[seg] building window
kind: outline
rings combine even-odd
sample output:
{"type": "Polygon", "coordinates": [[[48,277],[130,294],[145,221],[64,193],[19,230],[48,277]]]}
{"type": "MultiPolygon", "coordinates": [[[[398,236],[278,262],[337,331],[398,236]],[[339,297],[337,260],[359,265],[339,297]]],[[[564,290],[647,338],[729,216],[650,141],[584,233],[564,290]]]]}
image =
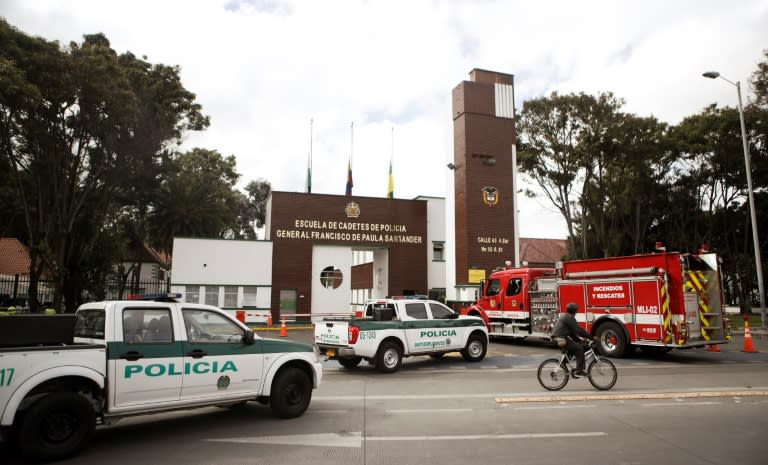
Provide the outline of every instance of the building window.
{"type": "Polygon", "coordinates": [[[336,289],[342,284],[343,280],[343,275],[340,269],[336,268],[332,266],[327,266],[321,271],[320,276],[320,281],[321,285],[327,289],[336,289]]]}
{"type": "Polygon", "coordinates": [[[199,286],[185,286],[185,302],[190,303],[200,303],[200,290],[199,286]]]}
{"type": "Polygon", "coordinates": [[[224,286],[224,307],[229,308],[233,308],[238,306],[238,286],[224,286]]]}
{"type": "Polygon", "coordinates": [[[219,286],[205,286],[205,304],[209,305],[218,306],[219,304],[219,286]]]}
{"type": "Polygon", "coordinates": [[[433,242],[433,261],[443,261],[445,260],[444,255],[444,243],[442,242],[433,242]]]}
{"type": "Polygon", "coordinates": [[[254,286],[243,286],[243,306],[257,307],[257,303],[258,287],[254,286]]]}
{"type": "Polygon", "coordinates": [[[522,279],[518,278],[516,279],[512,279],[508,282],[506,292],[506,296],[515,296],[519,294],[521,290],[522,284],[522,279]]]}

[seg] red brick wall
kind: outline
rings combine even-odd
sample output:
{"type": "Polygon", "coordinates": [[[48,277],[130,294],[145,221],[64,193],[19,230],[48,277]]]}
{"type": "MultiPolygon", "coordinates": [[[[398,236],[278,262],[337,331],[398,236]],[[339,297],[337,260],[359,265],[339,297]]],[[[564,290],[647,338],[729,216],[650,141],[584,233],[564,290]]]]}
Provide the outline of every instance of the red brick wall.
{"type": "Polygon", "coordinates": [[[351,271],[352,275],[351,287],[353,290],[358,289],[373,289],[373,263],[366,263],[364,264],[353,266],[351,271]]]}
{"type": "MultiPolygon", "coordinates": [[[[405,289],[412,289],[421,294],[427,294],[427,202],[423,200],[411,200],[280,192],[272,192],[269,236],[273,244],[272,283],[272,308],[276,311],[279,307],[279,289],[296,289],[299,296],[296,313],[311,313],[311,290],[312,248],[314,244],[368,247],[387,247],[389,251],[389,284],[388,295],[401,295],[405,289]],[[359,206],[359,217],[349,218],[345,210],[351,201],[359,206]],[[419,243],[394,242],[404,238],[421,238],[419,243]],[[323,237],[322,234],[331,234],[335,237],[323,237]],[[394,231],[403,227],[406,231],[394,231]]],[[[359,284],[353,271],[352,281],[353,287],[359,284]]]]}
{"type": "Polygon", "coordinates": [[[512,119],[495,117],[495,98],[494,83],[512,84],[513,76],[482,70],[472,70],[471,77],[474,81],[463,81],[453,91],[454,139],[454,175],[456,239],[455,249],[456,263],[456,284],[468,284],[468,268],[485,269],[487,274],[507,260],[514,261],[514,222],[511,149],[515,141],[515,125],[512,119]],[[499,195],[498,203],[490,207],[483,202],[482,190],[487,186],[495,187],[499,195]],[[491,157],[495,159],[495,166],[489,166],[483,162],[491,157]]]}

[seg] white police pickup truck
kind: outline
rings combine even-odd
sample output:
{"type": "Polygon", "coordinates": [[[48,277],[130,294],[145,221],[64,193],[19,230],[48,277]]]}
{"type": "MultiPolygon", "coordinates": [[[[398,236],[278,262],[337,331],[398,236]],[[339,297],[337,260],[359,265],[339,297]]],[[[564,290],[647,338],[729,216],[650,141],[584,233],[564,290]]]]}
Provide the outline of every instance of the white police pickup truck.
{"type": "Polygon", "coordinates": [[[380,372],[389,373],[397,371],[401,366],[403,357],[426,355],[438,358],[449,352],[460,352],[464,359],[471,362],[481,361],[486,356],[488,341],[487,327],[479,317],[460,315],[439,302],[419,299],[380,299],[367,301],[363,318],[341,319],[326,319],[315,323],[314,341],[319,351],[330,359],[336,359],[345,368],[354,368],[364,359],[373,364],[380,372]]]}
{"type": "MultiPolygon", "coordinates": [[[[25,457],[37,460],[56,460],[76,454],[88,441],[98,422],[108,424],[124,416],[217,405],[232,405],[254,400],[270,405],[274,415],[281,418],[292,418],[302,415],[309,405],[313,391],[322,381],[322,364],[315,348],[309,344],[262,338],[222,310],[208,305],[181,303],[167,297],[158,301],[112,301],[83,304],[70,321],[68,339],[57,345],[22,346],[12,347],[12,341],[5,340],[0,343],[0,428],[25,457]]],[[[26,314],[13,317],[0,317],[0,324],[7,328],[15,319],[24,325],[26,314]]],[[[38,316],[52,319],[37,325],[54,325],[63,315],[38,316]]]]}

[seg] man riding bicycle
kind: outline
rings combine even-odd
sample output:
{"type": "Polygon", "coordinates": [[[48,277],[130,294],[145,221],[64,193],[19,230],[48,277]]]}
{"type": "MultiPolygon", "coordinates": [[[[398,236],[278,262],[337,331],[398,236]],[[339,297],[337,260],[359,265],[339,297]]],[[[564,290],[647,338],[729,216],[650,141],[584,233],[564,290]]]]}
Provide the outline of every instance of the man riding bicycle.
{"type": "Polygon", "coordinates": [[[587,374],[584,368],[585,363],[584,348],[582,342],[582,338],[592,339],[592,336],[578,325],[575,316],[578,310],[578,305],[575,303],[568,303],[566,307],[567,312],[560,315],[551,332],[551,337],[557,342],[559,347],[565,347],[568,355],[576,357],[576,370],[571,374],[576,378],[580,376],[586,376],[587,374]]]}

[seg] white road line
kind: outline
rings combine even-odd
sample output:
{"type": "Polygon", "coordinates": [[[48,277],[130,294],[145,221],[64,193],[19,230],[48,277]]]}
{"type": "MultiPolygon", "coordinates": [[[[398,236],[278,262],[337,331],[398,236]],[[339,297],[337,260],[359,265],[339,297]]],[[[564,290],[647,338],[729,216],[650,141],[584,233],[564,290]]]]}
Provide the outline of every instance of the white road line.
{"type": "Polygon", "coordinates": [[[459,408],[457,409],[396,409],[386,410],[387,413],[393,413],[408,414],[412,413],[416,414],[423,413],[430,413],[428,414],[437,413],[447,413],[466,412],[470,412],[474,410],[469,408],[459,408]]]}
{"type": "Polygon", "coordinates": [[[566,394],[550,394],[543,392],[470,393],[432,394],[421,394],[353,395],[313,395],[313,401],[342,401],[387,400],[478,399],[493,398],[499,403],[508,402],[594,400],[623,400],[686,397],[711,397],[768,396],[768,387],[762,386],[752,386],[751,390],[747,390],[743,387],[723,386],[715,387],[696,387],[676,390],[672,393],[668,390],[649,390],[615,391],[611,393],[597,394],[593,390],[575,391],[570,391],[566,394]]]}
{"type": "MultiPolygon", "coordinates": [[[[472,368],[464,366],[445,369],[440,368],[422,367],[415,370],[401,370],[398,374],[405,375],[416,375],[425,373],[434,374],[455,374],[459,371],[466,373],[471,374],[476,370],[481,370],[485,373],[519,373],[534,372],[538,369],[538,364],[534,365],[523,365],[513,368],[500,368],[496,365],[488,366],[480,366],[476,368],[472,368]]],[[[626,370],[676,370],[682,367],[689,367],[690,365],[682,363],[671,363],[666,365],[638,364],[617,364],[617,368],[620,372],[626,370]]],[[[333,369],[325,369],[323,374],[332,375],[342,375],[349,376],[348,372],[349,370],[340,367],[333,369]]],[[[764,361],[747,361],[748,364],[764,364],[768,363],[764,361]]]]}
{"type": "Polygon", "coordinates": [[[361,448],[363,441],[394,441],[399,442],[412,441],[441,441],[519,439],[575,438],[606,436],[605,432],[550,433],[495,434],[479,435],[425,436],[373,436],[363,437],[361,432],[347,432],[339,433],[301,434],[294,435],[217,438],[205,439],[205,441],[214,442],[248,444],[261,444],[299,446],[330,447],[361,448]]]}
{"type": "Polygon", "coordinates": [[[583,432],[579,433],[533,433],[511,434],[466,435],[447,436],[394,436],[388,437],[378,436],[366,437],[365,441],[442,441],[498,439],[524,439],[547,438],[566,438],[570,437],[577,438],[587,437],[606,436],[606,432],[583,432]]]}

